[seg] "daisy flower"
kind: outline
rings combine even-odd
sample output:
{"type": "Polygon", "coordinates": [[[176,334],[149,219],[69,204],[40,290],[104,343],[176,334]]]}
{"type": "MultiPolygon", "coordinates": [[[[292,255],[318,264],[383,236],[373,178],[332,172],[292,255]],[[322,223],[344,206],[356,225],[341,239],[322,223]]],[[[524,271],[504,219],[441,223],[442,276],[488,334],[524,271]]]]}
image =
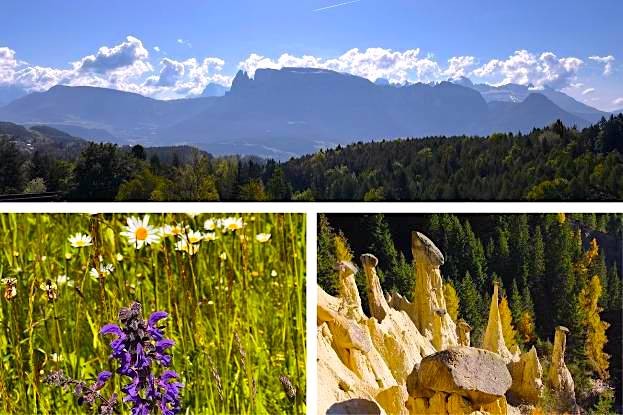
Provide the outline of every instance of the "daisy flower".
{"type": "Polygon", "coordinates": [[[178,251],[185,252],[192,256],[197,253],[199,249],[199,245],[192,244],[188,244],[185,240],[181,240],[175,243],[175,250],[178,251]]]}
{"type": "Polygon", "coordinates": [[[93,245],[92,244],[92,237],[87,234],[83,234],[79,232],[74,235],[69,237],[68,240],[73,248],[80,248],[93,245]]]}
{"type": "Polygon", "coordinates": [[[196,231],[191,230],[189,231],[183,235],[183,240],[191,244],[197,244],[201,242],[203,238],[203,236],[200,231],[196,231]]]}
{"type": "Polygon", "coordinates": [[[256,240],[261,243],[264,243],[269,241],[271,237],[271,234],[269,233],[260,233],[256,235],[256,240]]]}
{"type": "Polygon", "coordinates": [[[208,241],[215,241],[217,238],[217,236],[215,232],[208,232],[203,235],[203,240],[208,241]]]}
{"type": "Polygon", "coordinates": [[[89,274],[92,278],[96,280],[100,278],[104,278],[107,277],[114,272],[114,267],[112,264],[108,264],[100,263],[99,268],[99,270],[95,268],[91,268],[89,274]]]}
{"type": "Polygon", "coordinates": [[[128,226],[124,227],[126,230],[120,234],[128,238],[128,242],[135,246],[136,249],[140,249],[145,245],[150,245],[154,243],[158,243],[160,239],[154,227],[149,224],[149,215],[144,215],[143,219],[136,217],[131,217],[127,218],[128,226]]]}
{"type": "Polygon", "coordinates": [[[241,217],[237,218],[233,217],[229,217],[222,220],[221,225],[223,229],[224,232],[231,231],[233,232],[241,229],[246,225],[241,217]]]}
{"type": "Polygon", "coordinates": [[[188,227],[181,224],[178,224],[170,225],[167,224],[160,228],[160,233],[162,237],[175,236],[182,235],[184,232],[188,227]]]}
{"type": "Polygon", "coordinates": [[[216,221],[212,218],[208,219],[204,222],[204,229],[211,232],[215,231],[218,224],[218,220],[216,221]]]}

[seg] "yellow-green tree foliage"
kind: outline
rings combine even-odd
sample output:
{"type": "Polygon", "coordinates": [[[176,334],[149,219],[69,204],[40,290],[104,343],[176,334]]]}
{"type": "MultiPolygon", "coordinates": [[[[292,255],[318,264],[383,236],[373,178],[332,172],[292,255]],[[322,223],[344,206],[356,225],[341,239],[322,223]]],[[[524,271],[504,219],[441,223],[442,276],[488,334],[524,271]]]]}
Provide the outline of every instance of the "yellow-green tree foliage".
{"type": "Polygon", "coordinates": [[[586,325],[587,329],[585,351],[587,359],[594,371],[603,379],[608,379],[609,355],[602,351],[607,341],[606,330],[609,326],[608,323],[601,321],[599,313],[602,311],[598,304],[602,291],[600,279],[598,275],[594,275],[591,279],[589,283],[580,293],[580,302],[586,317],[586,325]]]}
{"type": "Polygon", "coordinates": [[[446,302],[446,307],[448,313],[454,321],[457,321],[459,309],[460,301],[455,289],[452,284],[453,283],[448,282],[444,284],[444,295],[446,302]]]}
{"type": "Polygon", "coordinates": [[[503,296],[499,304],[499,311],[502,327],[503,335],[506,345],[509,349],[516,344],[516,340],[517,334],[513,326],[512,321],[512,314],[506,296],[503,296]]]}
{"type": "Polygon", "coordinates": [[[335,245],[336,253],[336,257],[338,261],[352,261],[353,255],[352,251],[346,238],[344,234],[340,231],[335,237],[334,241],[335,245]]]}
{"type": "Polygon", "coordinates": [[[519,334],[520,341],[525,344],[533,342],[536,338],[535,329],[534,316],[528,311],[523,311],[517,324],[517,330],[519,334]]]}

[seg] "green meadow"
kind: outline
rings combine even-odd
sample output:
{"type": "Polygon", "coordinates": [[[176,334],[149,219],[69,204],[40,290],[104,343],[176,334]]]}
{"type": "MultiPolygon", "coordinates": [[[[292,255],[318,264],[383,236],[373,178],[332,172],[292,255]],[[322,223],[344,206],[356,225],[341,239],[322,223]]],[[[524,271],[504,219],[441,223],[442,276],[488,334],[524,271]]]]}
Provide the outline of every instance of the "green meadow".
{"type": "MultiPolygon", "coordinates": [[[[161,322],[165,336],[174,340],[171,369],[178,373],[183,384],[181,404],[183,414],[300,414],[305,413],[306,368],[305,297],[305,216],[295,214],[206,214],[150,214],[146,221],[143,214],[0,214],[0,413],[31,414],[68,414],[97,413],[96,409],[81,405],[71,391],[49,385],[44,380],[47,375],[58,370],[73,378],[93,382],[99,372],[108,370],[115,373],[101,392],[108,396],[115,392],[122,398],[121,387],[128,381],[114,371],[117,367],[111,358],[110,338],[99,333],[106,323],[117,323],[119,310],[135,301],[141,303],[145,316],[159,309],[170,314],[161,322]]],[[[129,403],[120,403],[119,413],[130,413],[129,403]]]]}

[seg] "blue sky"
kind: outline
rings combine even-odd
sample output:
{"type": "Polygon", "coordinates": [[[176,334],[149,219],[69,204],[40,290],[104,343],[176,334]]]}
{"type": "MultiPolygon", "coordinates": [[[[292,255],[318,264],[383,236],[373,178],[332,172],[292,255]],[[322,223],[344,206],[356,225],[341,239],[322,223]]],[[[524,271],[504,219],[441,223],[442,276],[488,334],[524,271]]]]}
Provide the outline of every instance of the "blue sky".
{"type": "Polygon", "coordinates": [[[252,72],[258,67],[279,67],[284,65],[321,66],[371,78],[384,77],[394,82],[437,81],[465,75],[479,82],[499,83],[504,82],[532,83],[538,87],[550,85],[600,109],[623,108],[623,27],[620,23],[623,7],[621,0],[603,0],[597,3],[583,0],[480,0],[362,0],[354,2],[346,0],[271,0],[267,1],[147,0],[133,1],[105,0],[3,0],[0,11],[5,17],[0,28],[0,86],[12,84],[31,90],[45,89],[55,83],[96,85],[133,91],[160,98],[171,98],[197,95],[208,82],[227,84],[240,67],[252,72]]]}

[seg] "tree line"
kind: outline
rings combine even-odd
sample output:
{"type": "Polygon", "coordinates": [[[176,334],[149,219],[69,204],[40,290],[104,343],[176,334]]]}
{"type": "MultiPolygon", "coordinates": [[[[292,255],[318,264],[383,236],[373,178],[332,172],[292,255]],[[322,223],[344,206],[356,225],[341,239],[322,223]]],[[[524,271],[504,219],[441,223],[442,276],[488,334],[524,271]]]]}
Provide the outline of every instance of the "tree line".
{"type": "Polygon", "coordinates": [[[43,190],[60,192],[67,200],[113,200],[160,201],[173,200],[202,201],[223,200],[260,201],[264,200],[285,201],[361,200],[365,201],[440,200],[623,200],[623,114],[601,121],[585,129],[568,128],[559,121],[545,128],[535,129],[528,134],[495,134],[489,137],[440,137],[357,143],[281,162],[234,156],[217,158],[196,150],[190,157],[180,157],[173,151],[171,158],[138,146],[127,148],[109,144],[90,143],[74,158],[59,158],[44,151],[22,152],[9,137],[0,138],[0,193],[38,192],[43,190]]]}

